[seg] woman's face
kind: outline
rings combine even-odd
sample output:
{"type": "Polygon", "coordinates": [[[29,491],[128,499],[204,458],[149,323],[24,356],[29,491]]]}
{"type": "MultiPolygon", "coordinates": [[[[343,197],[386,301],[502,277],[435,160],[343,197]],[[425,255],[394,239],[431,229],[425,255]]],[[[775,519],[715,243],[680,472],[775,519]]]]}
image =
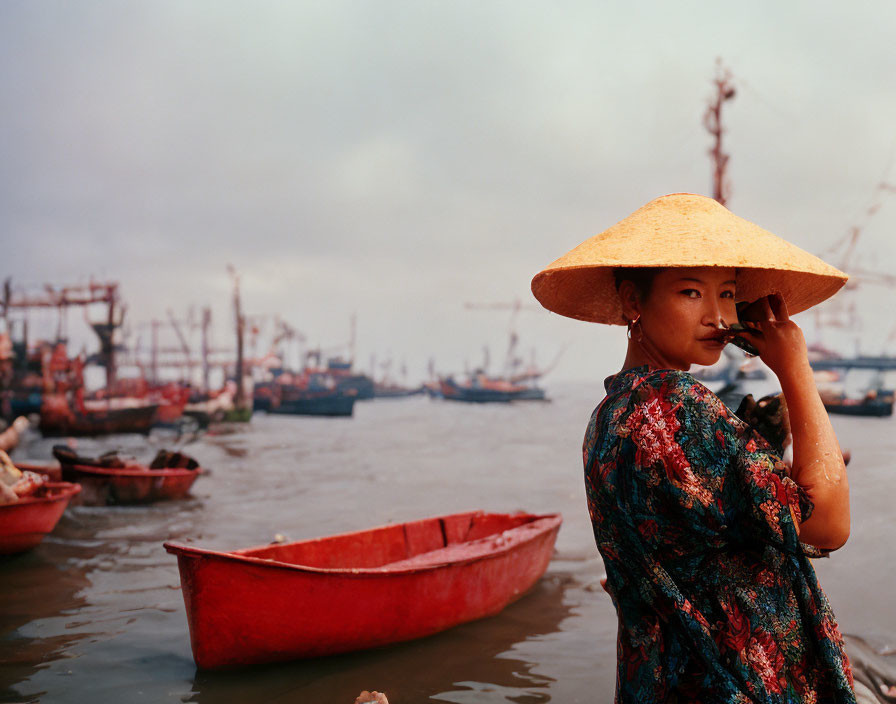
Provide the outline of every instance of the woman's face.
{"type": "Polygon", "coordinates": [[[654,348],[664,362],[673,368],[688,370],[692,364],[711,365],[719,360],[724,344],[713,338],[713,333],[723,321],[727,326],[737,322],[735,303],[735,268],[695,267],[662,269],[655,275],[649,295],[639,302],[643,335],[654,348]]]}

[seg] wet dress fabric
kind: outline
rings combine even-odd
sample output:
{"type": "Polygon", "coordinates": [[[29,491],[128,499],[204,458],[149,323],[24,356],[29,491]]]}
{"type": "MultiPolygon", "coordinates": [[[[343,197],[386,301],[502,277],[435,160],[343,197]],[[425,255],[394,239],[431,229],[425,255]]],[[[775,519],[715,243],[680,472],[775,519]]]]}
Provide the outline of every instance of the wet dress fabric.
{"type": "Polygon", "coordinates": [[[820,551],[800,543],[796,526],[813,511],[809,496],[786,475],[786,467],[764,439],[733,414],[711,391],[686,372],[638,367],[606,379],[607,396],[591,417],[583,448],[587,497],[596,543],[605,563],[607,582],[618,616],[616,703],[677,702],[790,704],[854,702],[852,676],[839,629],[808,557],[820,557],[820,551]]]}

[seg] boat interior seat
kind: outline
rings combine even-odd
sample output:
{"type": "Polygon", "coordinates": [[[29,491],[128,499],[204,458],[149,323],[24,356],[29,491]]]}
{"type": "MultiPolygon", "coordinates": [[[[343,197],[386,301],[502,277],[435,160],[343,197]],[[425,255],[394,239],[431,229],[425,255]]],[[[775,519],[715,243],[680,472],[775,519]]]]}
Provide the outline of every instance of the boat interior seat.
{"type": "Polygon", "coordinates": [[[441,546],[436,545],[428,550],[409,550],[407,558],[391,562],[382,566],[390,570],[420,567],[480,558],[522,540],[532,531],[538,531],[538,521],[531,516],[514,516],[481,514],[472,516],[461,538],[456,540],[446,540],[441,546]],[[531,530],[513,530],[527,525],[531,530]]]}
{"type": "Polygon", "coordinates": [[[235,553],[265,559],[274,559],[284,563],[331,569],[348,568],[377,568],[413,562],[423,564],[457,558],[458,548],[462,550],[473,542],[482,540],[501,535],[505,531],[533,520],[531,515],[486,514],[479,511],[438,518],[434,518],[394,525],[384,526],[375,529],[282,545],[272,545],[235,551],[235,553]]]}

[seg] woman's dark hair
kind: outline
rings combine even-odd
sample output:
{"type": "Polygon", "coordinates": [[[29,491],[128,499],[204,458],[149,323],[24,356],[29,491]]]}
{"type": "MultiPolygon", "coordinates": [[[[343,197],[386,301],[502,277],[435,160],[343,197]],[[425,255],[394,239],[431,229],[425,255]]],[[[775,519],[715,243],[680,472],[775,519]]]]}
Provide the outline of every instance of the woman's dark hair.
{"type": "Polygon", "coordinates": [[[623,281],[630,281],[634,286],[639,299],[643,301],[649,296],[654,278],[660,269],[652,267],[620,267],[613,270],[615,286],[618,291],[623,281]]]}

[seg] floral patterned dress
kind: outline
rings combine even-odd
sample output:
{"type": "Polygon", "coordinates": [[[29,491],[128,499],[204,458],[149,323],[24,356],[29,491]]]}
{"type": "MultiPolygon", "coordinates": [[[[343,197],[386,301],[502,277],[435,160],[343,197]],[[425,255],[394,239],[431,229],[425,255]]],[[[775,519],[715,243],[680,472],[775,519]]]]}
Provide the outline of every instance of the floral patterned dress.
{"type": "Polygon", "coordinates": [[[733,414],[711,391],[685,372],[638,367],[606,379],[607,396],[591,417],[583,446],[587,497],[595,538],[607,572],[607,585],[618,614],[616,703],[666,702],[812,704],[855,702],[851,672],[838,627],[809,559],[823,553],[799,542],[797,526],[814,508],[805,493],[786,474],[786,467],[763,438],[733,414]]]}

